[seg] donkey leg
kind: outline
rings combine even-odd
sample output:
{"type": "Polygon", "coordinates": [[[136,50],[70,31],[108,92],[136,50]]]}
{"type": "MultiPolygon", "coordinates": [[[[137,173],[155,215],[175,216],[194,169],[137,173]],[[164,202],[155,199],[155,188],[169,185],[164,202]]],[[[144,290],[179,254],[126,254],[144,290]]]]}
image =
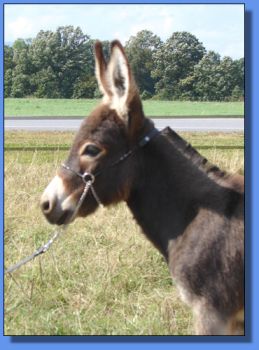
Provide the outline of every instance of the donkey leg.
{"type": "Polygon", "coordinates": [[[196,335],[226,335],[231,333],[228,329],[228,323],[215,309],[207,300],[203,298],[199,299],[190,292],[189,290],[178,284],[178,289],[180,293],[181,300],[192,308],[194,317],[194,326],[196,335]]]}
{"type": "Polygon", "coordinates": [[[228,323],[211,305],[205,302],[200,302],[194,308],[194,315],[195,329],[196,335],[225,335],[229,334],[228,323]]]}

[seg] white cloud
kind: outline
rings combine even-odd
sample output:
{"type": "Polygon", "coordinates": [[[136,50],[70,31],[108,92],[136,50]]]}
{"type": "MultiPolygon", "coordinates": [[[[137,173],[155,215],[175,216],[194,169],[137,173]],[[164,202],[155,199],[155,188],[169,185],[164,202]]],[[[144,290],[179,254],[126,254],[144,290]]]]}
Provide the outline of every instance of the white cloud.
{"type": "Polygon", "coordinates": [[[117,38],[124,42],[141,30],[146,29],[150,30],[164,41],[171,36],[174,31],[188,31],[195,35],[204,44],[207,49],[218,51],[221,55],[230,54],[235,58],[243,56],[244,46],[243,9],[243,5],[210,5],[206,4],[200,5],[184,5],[178,4],[158,5],[127,5],[123,4],[115,5],[83,5],[77,4],[61,5],[55,4],[49,5],[7,4],[5,7],[5,40],[11,42],[20,37],[24,38],[33,37],[41,30],[54,30],[59,26],[69,25],[80,26],[84,32],[92,38],[97,38],[101,40],[111,40],[117,38]]]}
{"type": "Polygon", "coordinates": [[[165,18],[163,22],[163,26],[162,28],[165,33],[168,33],[173,32],[173,18],[169,16],[165,17],[165,18]]]}
{"type": "Polygon", "coordinates": [[[31,34],[33,26],[33,24],[31,20],[27,18],[23,17],[19,17],[15,20],[7,23],[5,33],[7,37],[6,39],[13,40],[16,38],[27,38],[31,34]],[[8,37],[7,35],[8,33],[8,37]]]}

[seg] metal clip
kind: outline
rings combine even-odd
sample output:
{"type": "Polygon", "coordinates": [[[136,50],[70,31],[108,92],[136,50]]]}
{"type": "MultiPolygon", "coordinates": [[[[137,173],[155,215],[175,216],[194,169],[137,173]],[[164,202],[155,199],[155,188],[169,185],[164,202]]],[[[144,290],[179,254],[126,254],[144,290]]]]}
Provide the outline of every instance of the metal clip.
{"type": "Polygon", "coordinates": [[[95,176],[93,174],[86,172],[82,175],[82,179],[85,184],[91,182],[89,183],[93,184],[95,180],[95,176]]]}

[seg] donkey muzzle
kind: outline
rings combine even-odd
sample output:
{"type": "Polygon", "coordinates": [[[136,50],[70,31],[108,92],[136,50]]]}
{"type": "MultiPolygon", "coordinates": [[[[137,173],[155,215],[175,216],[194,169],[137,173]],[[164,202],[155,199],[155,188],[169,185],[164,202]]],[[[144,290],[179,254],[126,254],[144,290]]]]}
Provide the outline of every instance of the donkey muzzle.
{"type": "Polygon", "coordinates": [[[56,175],[46,188],[42,195],[40,202],[40,206],[43,213],[49,223],[54,224],[60,225],[64,224],[68,222],[72,216],[75,208],[75,204],[71,197],[72,196],[68,196],[65,190],[62,179],[56,175]]]}

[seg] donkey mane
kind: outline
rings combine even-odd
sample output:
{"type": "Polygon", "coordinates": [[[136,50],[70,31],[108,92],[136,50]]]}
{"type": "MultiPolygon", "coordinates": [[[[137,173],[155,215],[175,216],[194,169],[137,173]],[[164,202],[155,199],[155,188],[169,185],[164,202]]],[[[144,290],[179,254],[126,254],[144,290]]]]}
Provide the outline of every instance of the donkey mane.
{"type": "Polygon", "coordinates": [[[180,152],[196,166],[210,177],[215,180],[222,179],[228,179],[230,175],[223,171],[216,165],[208,161],[208,159],[203,156],[189,143],[185,140],[178,134],[170,128],[168,127],[163,130],[163,134],[165,134],[174,147],[180,152]]]}
{"type": "Polygon", "coordinates": [[[178,134],[170,128],[168,127],[163,130],[163,134],[167,137],[172,146],[176,149],[196,167],[208,176],[212,180],[219,185],[228,188],[232,189],[240,193],[244,193],[244,179],[242,175],[236,174],[232,174],[222,170],[216,165],[212,163],[206,158],[199,153],[196,148],[195,148],[178,134]]]}

